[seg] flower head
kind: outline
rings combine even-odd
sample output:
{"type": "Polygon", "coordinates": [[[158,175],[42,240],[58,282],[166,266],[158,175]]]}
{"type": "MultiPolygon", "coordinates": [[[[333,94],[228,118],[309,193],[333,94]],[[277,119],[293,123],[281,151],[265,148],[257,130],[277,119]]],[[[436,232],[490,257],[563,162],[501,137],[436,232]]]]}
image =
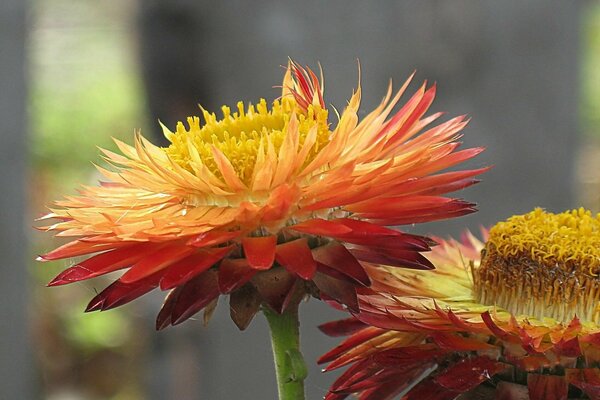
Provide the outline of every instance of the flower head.
{"type": "Polygon", "coordinates": [[[331,361],[328,370],[354,364],[333,386],[328,399],[340,399],[351,393],[361,393],[360,399],[388,399],[403,391],[406,399],[452,399],[490,380],[501,390],[508,390],[513,379],[528,385],[530,399],[550,398],[545,393],[553,393],[555,399],[566,399],[568,391],[580,390],[594,399],[600,394],[600,332],[599,309],[600,217],[582,209],[554,214],[537,209],[527,214],[513,217],[492,227],[485,245],[468,232],[461,241],[443,241],[428,256],[437,270],[425,272],[370,266],[367,271],[373,282],[371,289],[363,289],[359,299],[361,311],[355,319],[326,324],[322,329],[331,334],[352,334],[345,342],[321,358],[321,362],[331,361]]]}
{"type": "Polygon", "coordinates": [[[487,169],[440,172],[480,153],[481,147],[458,151],[460,132],[467,123],[462,115],[430,128],[440,113],[424,117],[435,96],[435,86],[427,89],[425,84],[392,116],[392,110],[410,82],[410,77],[395,96],[390,89],[378,107],[359,121],[360,87],[353,94],[334,127],[323,99],[322,81],[310,70],[290,61],[283,81],[281,97],[269,105],[264,99],[253,105],[238,104],[235,112],[224,106],[221,118],[202,109],[204,123],[197,117],[188,118],[187,127],[179,122],[174,132],[162,127],[170,145],[165,148],[157,147],[136,133],[133,147],[117,141],[121,154],[103,150],[109,169],[97,167],[107,180],[96,187],[84,187],[79,195],[60,200],[45,218],[58,220],[45,229],[72,240],[39,258],[44,261],[85,256],[50,282],[53,287],[125,269],[124,274],[91,301],[86,311],[109,309],[126,303],[158,287],[170,292],[157,319],[157,328],[180,323],[201,310],[212,310],[220,294],[230,294],[231,316],[239,327],[244,329],[263,302],[281,313],[289,303],[307,293],[357,309],[355,287],[371,283],[360,261],[422,269],[433,267],[419,252],[428,251],[431,240],[391,229],[386,226],[423,222],[462,215],[474,211],[473,204],[440,195],[475,184],[474,177],[487,169]]]}

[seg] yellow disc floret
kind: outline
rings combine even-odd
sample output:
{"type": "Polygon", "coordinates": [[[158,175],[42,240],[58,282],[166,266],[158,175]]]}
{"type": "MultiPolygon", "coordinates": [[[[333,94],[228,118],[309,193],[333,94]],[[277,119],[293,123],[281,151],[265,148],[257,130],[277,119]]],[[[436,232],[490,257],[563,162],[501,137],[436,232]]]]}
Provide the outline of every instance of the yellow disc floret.
{"type": "Polygon", "coordinates": [[[298,120],[299,142],[302,146],[309,131],[317,125],[317,138],[307,158],[306,163],[310,162],[329,141],[328,111],[317,105],[309,105],[306,110],[299,107],[292,98],[284,98],[273,102],[270,111],[265,100],[261,99],[256,106],[250,105],[245,109],[242,102],[237,103],[237,112],[231,113],[230,107],[222,106],[223,119],[218,120],[215,114],[202,109],[205,124],[201,126],[199,117],[189,117],[187,130],[182,122],[177,123],[176,133],[166,135],[171,144],[165,151],[176,163],[192,172],[191,162],[192,158],[190,146],[194,147],[202,162],[214,175],[220,178],[221,174],[214,159],[212,149],[213,145],[221,151],[230,162],[242,182],[249,184],[261,145],[267,150],[272,144],[272,149],[277,155],[284,140],[289,122],[294,114],[298,120]]]}
{"type": "Polygon", "coordinates": [[[478,300],[486,304],[496,304],[518,315],[529,315],[539,318],[549,317],[568,322],[574,313],[583,320],[598,322],[600,318],[598,303],[600,295],[600,216],[594,216],[591,212],[581,209],[555,214],[546,212],[539,208],[527,214],[513,217],[494,226],[490,231],[490,237],[484,248],[480,267],[473,270],[475,292],[478,300]]]}

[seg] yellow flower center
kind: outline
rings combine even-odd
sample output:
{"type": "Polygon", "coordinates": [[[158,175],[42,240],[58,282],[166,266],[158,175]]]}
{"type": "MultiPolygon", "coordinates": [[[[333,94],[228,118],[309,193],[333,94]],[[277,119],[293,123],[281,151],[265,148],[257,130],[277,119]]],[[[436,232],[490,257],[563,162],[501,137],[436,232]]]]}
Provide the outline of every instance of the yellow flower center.
{"type": "Polygon", "coordinates": [[[195,148],[203,164],[218,177],[222,175],[213,157],[212,146],[216,147],[228,158],[240,180],[246,184],[250,183],[260,146],[268,151],[270,141],[275,154],[277,155],[287,133],[287,127],[291,117],[295,113],[299,123],[299,142],[301,146],[310,130],[316,123],[317,127],[317,139],[304,163],[310,162],[323,147],[329,142],[328,111],[319,106],[309,105],[306,111],[297,106],[296,102],[290,98],[274,101],[270,111],[265,100],[261,99],[257,106],[249,105],[246,110],[242,101],[237,104],[238,111],[232,114],[230,108],[226,106],[222,107],[223,118],[219,121],[215,114],[202,110],[205,124],[201,127],[199,117],[189,117],[187,120],[189,128],[185,128],[182,122],[177,123],[176,132],[167,136],[171,144],[165,151],[176,163],[192,172],[190,146],[195,148]]]}
{"type": "Polygon", "coordinates": [[[475,295],[482,304],[495,304],[517,315],[526,315],[540,319],[548,317],[567,323],[576,315],[582,320],[596,323],[600,322],[600,310],[598,301],[600,296],[600,215],[595,216],[582,208],[557,214],[548,213],[539,208],[527,214],[513,217],[494,226],[490,231],[490,237],[483,250],[480,267],[473,269],[475,295]]]}

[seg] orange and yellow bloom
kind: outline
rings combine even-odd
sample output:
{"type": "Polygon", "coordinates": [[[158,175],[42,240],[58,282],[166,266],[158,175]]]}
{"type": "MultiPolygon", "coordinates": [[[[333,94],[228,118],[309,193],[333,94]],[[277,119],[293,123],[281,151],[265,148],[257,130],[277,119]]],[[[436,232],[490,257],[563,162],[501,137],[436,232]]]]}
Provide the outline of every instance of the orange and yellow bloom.
{"type": "Polygon", "coordinates": [[[516,391],[532,399],[567,399],[570,394],[597,399],[600,395],[600,279],[600,217],[582,209],[554,214],[537,209],[527,214],[512,217],[484,233],[486,245],[468,232],[461,241],[445,240],[429,254],[429,258],[437,268],[433,271],[413,271],[377,266],[366,267],[373,285],[360,291],[358,318],[325,324],[322,328],[331,335],[351,335],[344,342],[321,358],[321,362],[330,362],[326,370],[353,364],[333,385],[327,399],[341,399],[352,393],[359,393],[359,399],[389,399],[401,393],[404,399],[454,399],[464,392],[489,389],[492,397],[500,398],[516,391]]]}
{"type": "Polygon", "coordinates": [[[119,270],[126,272],[91,301],[86,311],[111,309],[126,303],[156,288],[170,292],[157,319],[157,329],[180,323],[204,308],[212,309],[221,294],[230,294],[231,316],[240,328],[245,328],[263,301],[280,313],[293,298],[308,293],[357,309],[355,287],[371,283],[360,261],[421,269],[433,267],[420,253],[430,249],[431,240],[391,229],[387,226],[417,223],[463,215],[474,211],[473,204],[442,195],[469,186],[486,168],[447,172],[441,172],[479,154],[482,148],[458,150],[461,131],[468,122],[461,116],[431,127],[442,113],[425,116],[435,96],[435,87],[422,86],[396,114],[391,112],[412,79],[408,79],[396,95],[390,89],[380,104],[360,121],[358,115],[361,96],[360,86],[353,94],[334,127],[323,97],[322,82],[312,71],[290,62],[283,81],[281,97],[269,105],[264,99],[253,105],[238,104],[235,112],[224,106],[221,118],[202,109],[204,123],[198,117],[188,117],[187,126],[179,122],[174,132],[162,127],[170,145],[165,148],[157,147],[137,133],[133,146],[117,141],[121,154],[103,150],[109,168],[97,167],[107,180],[94,187],[83,187],[79,195],[64,198],[45,218],[56,222],[43,228],[71,241],[39,258],[45,261],[85,256],[50,282],[51,287],[84,280],[119,270]]]}

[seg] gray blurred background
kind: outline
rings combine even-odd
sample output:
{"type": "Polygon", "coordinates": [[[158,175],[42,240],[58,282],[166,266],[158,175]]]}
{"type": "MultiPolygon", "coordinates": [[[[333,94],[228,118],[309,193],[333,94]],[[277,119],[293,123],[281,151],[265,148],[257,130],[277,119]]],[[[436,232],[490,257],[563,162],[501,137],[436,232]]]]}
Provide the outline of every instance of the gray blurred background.
{"type": "MultiPolygon", "coordinates": [[[[225,300],[207,328],[198,319],[156,334],[152,326],[162,298],[159,292],[107,313],[82,314],[86,301],[108,281],[98,280],[61,288],[46,289],[43,285],[69,262],[37,265],[29,260],[58,241],[32,231],[32,219],[44,212],[44,205],[64,193],[74,193],[78,182],[94,183],[96,179],[90,161],[99,161],[97,146],[112,148],[111,135],[130,142],[135,127],[159,143],[158,118],[172,128],[178,120],[197,113],[197,102],[213,111],[223,104],[276,98],[287,56],[315,68],[320,61],[325,73],[326,102],[342,109],[357,81],[357,58],[362,65],[363,116],[383,97],[390,77],[399,85],[416,68],[416,84],[425,79],[438,84],[438,97],[431,110],[472,116],[463,141],[468,146],[487,146],[487,151],[468,164],[473,167],[495,165],[478,186],[457,194],[479,204],[480,212],[462,219],[404,229],[415,233],[457,234],[466,227],[475,228],[539,206],[555,211],[583,205],[598,212],[600,195],[597,172],[600,167],[600,5],[579,1],[341,1],[318,2],[150,0],[84,0],[3,0],[0,4],[0,181],[3,190],[0,207],[1,294],[0,313],[0,399],[271,399],[277,397],[268,336],[262,316],[258,316],[246,332],[239,333],[229,319],[225,300]]],[[[307,398],[321,398],[335,376],[321,374],[313,360],[338,342],[319,333],[315,326],[340,315],[314,300],[302,306],[302,346],[311,370],[307,383],[307,398]]]]}

